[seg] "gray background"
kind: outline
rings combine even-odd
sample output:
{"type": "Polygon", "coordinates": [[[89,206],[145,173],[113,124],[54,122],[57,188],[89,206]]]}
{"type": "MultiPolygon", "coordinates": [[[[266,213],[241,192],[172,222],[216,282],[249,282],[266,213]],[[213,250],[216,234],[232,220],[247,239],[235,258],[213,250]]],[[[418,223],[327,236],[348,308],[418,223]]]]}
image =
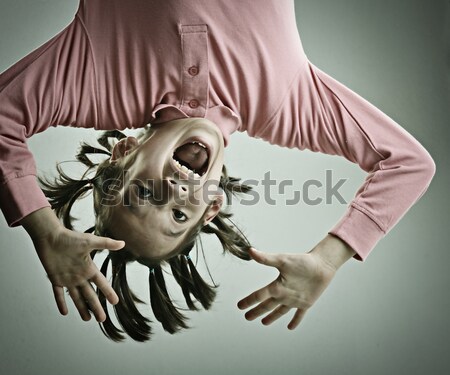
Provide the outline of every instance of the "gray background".
{"type": "MultiPolygon", "coordinates": [[[[449,216],[448,196],[449,176],[448,172],[449,36],[449,1],[401,0],[296,0],[299,27],[307,55],[313,63],[366,98],[401,124],[427,148],[435,159],[438,171],[427,193],[377,247],[366,262],[349,261],[339,272],[333,283],[310,311],[299,328],[292,333],[286,329],[288,318],[264,328],[258,321],[249,323],[235,306],[238,299],[274,279],[276,270],[221,256],[217,240],[205,239],[208,263],[216,281],[221,284],[218,300],[211,312],[191,313],[192,329],[172,337],[156,327],[153,342],[114,344],[103,337],[95,322],[83,323],[71,304],[69,317],[58,316],[49,284],[26,234],[21,228],[9,229],[1,216],[0,221],[1,260],[0,283],[0,374],[7,374],[207,374],[438,374],[450,372],[450,305],[448,296],[450,255],[447,239],[449,216]]],[[[227,152],[227,162],[232,174],[260,180],[268,169],[276,179],[293,179],[297,188],[307,179],[314,178],[324,182],[325,169],[333,169],[335,178],[349,178],[341,192],[349,202],[365,176],[358,167],[340,158],[274,147],[236,133],[227,152]]],[[[234,206],[236,218],[256,247],[272,252],[301,252],[310,250],[326,233],[346,210],[342,204],[287,207],[279,201],[275,207],[262,203],[256,207],[234,206]]],[[[54,35],[72,19],[78,3],[72,0],[0,0],[0,72],[54,35]]],[[[41,171],[52,172],[55,161],[72,159],[80,139],[92,139],[94,131],[60,128],[33,137],[30,143],[41,171]]],[[[142,297],[146,298],[146,271],[137,265],[132,281],[142,297]]],[[[90,210],[87,200],[77,210],[90,210]]],[[[91,221],[83,220],[80,227],[86,227],[91,221]]]]}

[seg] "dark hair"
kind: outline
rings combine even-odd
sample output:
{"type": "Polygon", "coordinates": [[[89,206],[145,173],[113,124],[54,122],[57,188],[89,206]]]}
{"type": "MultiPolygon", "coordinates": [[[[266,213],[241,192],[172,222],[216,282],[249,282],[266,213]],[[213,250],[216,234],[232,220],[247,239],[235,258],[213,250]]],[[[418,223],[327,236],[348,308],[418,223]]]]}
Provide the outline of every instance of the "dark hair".
{"type": "MultiPolygon", "coordinates": [[[[158,263],[151,261],[145,263],[149,268],[150,303],[154,315],[166,331],[172,334],[187,327],[187,317],[182,313],[184,309],[174,304],[167,289],[164,276],[163,267],[168,265],[175,280],[180,287],[189,310],[199,310],[196,300],[205,309],[209,309],[215,298],[217,285],[211,285],[204,281],[198,272],[189,254],[194,247],[203,250],[200,233],[213,234],[217,236],[223,248],[224,253],[228,252],[244,260],[249,260],[248,251],[250,244],[245,236],[231,220],[232,214],[225,209],[221,210],[209,224],[203,226],[201,221],[191,229],[177,255],[158,263]]],[[[114,233],[110,233],[109,228],[111,214],[110,205],[99,204],[104,199],[109,199],[122,182],[123,171],[135,160],[134,152],[124,158],[121,162],[111,163],[109,159],[112,151],[111,139],[120,140],[126,136],[118,130],[104,132],[97,140],[102,148],[92,146],[83,141],[75,159],[88,167],[80,179],[73,179],[64,172],[60,163],[55,166],[59,175],[52,180],[39,176],[39,181],[43,190],[56,214],[62,220],[65,227],[72,230],[75,218],[71,216],[71,210],[75,202],[88,194],[92,189],[94,203],[95,225],[85,231],[94,234],[114,238],[114,233]],[[107,160],[95,162],[88,155],[107,155],[107,160]],[[88,178],[93,172],[95,177],[88,178]]],[[[151,320],[141,314],[136,304],[145,303],[133,293],[128,284],[126,270],[127,263],[137,260],[126,248],[117,252],[109,252],[100,269],[106,277],[110,263],[112,271],[112,286],[119,297],[119,303],[113,307],[120,328],[115,325],[110,317],[105,296],[97,289],[98,296],[107,317],[105,322],[99,323],[103,333],[112,340],[118,342],[125,339],[124,332],[134,340],[141,342],[149,340],[151,335],[151,320]]],[[[246,193],[252,188],[240,183],[240,179],[228,176],[227,171],[224,165],[219,185],[225,192],[227,207],[231,201],[233,195],[246,193]]],[[[152,128],[147,126],[138,138],[144,140],[151,136],[152,128]]],[[[95,250],[91,254],[92,259],[99,250],[95,250]]]]}

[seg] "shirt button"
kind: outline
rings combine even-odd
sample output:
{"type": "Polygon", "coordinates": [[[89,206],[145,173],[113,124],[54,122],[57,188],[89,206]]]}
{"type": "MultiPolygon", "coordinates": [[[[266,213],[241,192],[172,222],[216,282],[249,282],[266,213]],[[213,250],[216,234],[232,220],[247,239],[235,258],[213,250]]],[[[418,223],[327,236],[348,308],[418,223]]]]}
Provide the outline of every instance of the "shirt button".
{"type": "Polygon", "coordinates": [[[198,75],[199,71],[198,67],[196,66],[192,66],[188,69],[188,73],[192,76],[194,76],[198,75]]]}
{"type": "Polygon", "coordinates": [[[189,107],[193,109],[194,109],[198,108],[199,104],[198,100],[194,99],[193,99],[189,101],[189,107]]]}

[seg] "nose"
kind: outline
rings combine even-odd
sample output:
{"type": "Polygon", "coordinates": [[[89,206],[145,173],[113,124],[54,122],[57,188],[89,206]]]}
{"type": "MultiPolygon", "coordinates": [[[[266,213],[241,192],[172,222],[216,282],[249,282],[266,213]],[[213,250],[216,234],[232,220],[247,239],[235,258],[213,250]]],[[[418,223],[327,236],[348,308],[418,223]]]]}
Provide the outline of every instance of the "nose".
{"type": "Polygon", "coordinates": [[[175,198],[178,194],[178,197],[182,197],[186,196],[188,192],[188,188],[187,185],[173,178],[167,178],[167,183],[169,190],[170,195],[175,195],[175,198]]]}

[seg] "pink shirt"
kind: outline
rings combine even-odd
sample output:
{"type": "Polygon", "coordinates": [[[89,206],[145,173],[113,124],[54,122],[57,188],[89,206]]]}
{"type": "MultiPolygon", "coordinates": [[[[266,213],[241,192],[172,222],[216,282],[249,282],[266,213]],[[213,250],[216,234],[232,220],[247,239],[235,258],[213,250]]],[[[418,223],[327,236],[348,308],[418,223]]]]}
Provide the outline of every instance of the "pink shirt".
{"type": "Polygon", "coordinates": [[[72,23],[62,32],[0,75],[0,206],[10,226],[15,226],[26,215],[49,204],[37,184],[34,159],[26,145],[26,138],[51,126],[62,125],[94,128],[99,130],[141,127],[150,122],[163,122],[171,119],[189,117],[205,117],[215,122],[222,131],[226,144],[234,131],[240,131],[284,147],[303,149],[342,156],[357,164],[369,174],[342,218],[330,232],[348,243],[357,253],[357,258],[365,259],[377,242],[391,229],[426,190],[435,172],[435,165],[429,154],[412,136],[386,115],[356,94],[314,66],[306,57],[297,30],[293,0],[241,0],[237,1],[205,0],[81,0],[79,9],[72,23]]]}

